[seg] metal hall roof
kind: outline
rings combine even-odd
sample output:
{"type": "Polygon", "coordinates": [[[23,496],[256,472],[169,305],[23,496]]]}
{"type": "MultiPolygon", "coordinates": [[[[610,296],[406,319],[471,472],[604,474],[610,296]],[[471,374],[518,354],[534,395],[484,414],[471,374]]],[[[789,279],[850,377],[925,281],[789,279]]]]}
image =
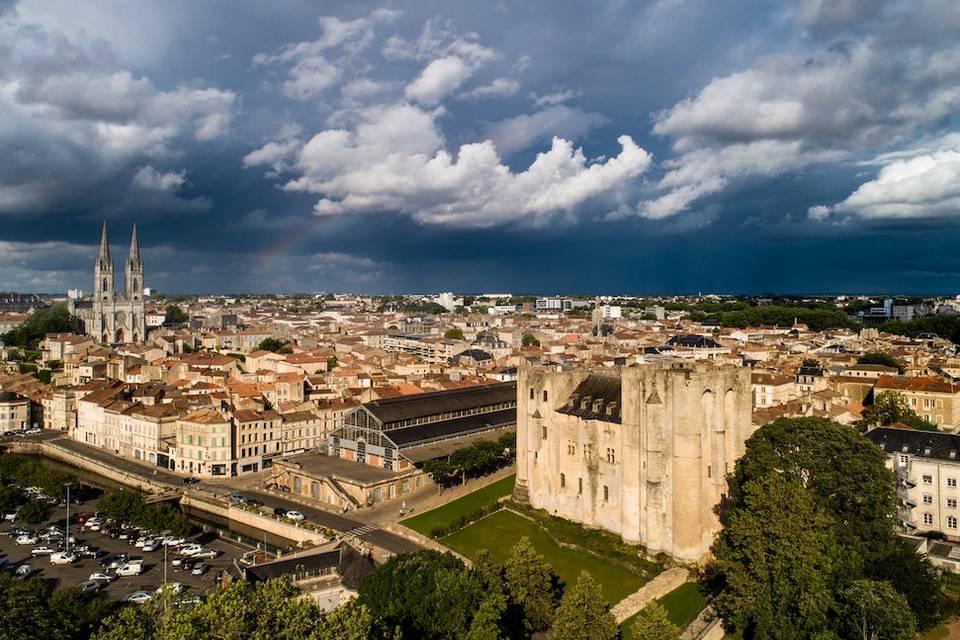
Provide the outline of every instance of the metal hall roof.
{"type": "Polygon", "coordinates": [[[485,385],[381,399],[366,403],[362,406],[387,428],[390,424],[410,419],[420,418],[480,407],[516,401],[516,382],[504,382],[485,385]]]}

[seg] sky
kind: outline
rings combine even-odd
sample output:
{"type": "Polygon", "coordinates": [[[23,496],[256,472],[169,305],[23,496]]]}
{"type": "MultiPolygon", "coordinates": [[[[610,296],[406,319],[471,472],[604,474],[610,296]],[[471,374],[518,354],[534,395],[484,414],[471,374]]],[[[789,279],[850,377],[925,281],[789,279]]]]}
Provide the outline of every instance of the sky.
{"type": "Polygon", "coordinates": [[[425,293],[438,291],[615,294],[761,293],[960,293],[960,3],[955,0],[712,0],[463,2],[424,0],[402,3],[215,0],[0,0],[0,290],[51,292],[90,287],[101,225],[108,222],[117,273],[122,273],[133,223],[137,223],[148,286],[169,293],[279,293],[302,292],[425,293]]]}

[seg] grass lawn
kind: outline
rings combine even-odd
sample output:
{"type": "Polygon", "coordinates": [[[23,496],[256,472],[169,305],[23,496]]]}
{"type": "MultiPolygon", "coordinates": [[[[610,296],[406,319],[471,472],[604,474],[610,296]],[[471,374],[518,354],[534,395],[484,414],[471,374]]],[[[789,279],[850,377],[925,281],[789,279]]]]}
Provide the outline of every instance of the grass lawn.
{"type": "Polygon", "coordinates": [[[454,523],[461,516],[470,514],[480,508],[496,503],[498,499],[511,493],[515,482],[515,475],[511,475],[439,507],[410,518],[401,521],[402,524],[428,537],[436,527],[447,527],[454,523]]]}
{"type": "MultiPolygon", "coordinates": [[[[657,601],[666,609],[670,621],[682,630],[695,619],[706,604],[706,599],[698,584],[693,582],[688,582],[662,597],[657,601]]],[[[622,637],[628,639],[632,637],[632,627],[637,614],[621,623],[622,637]]]]}
{"type": "Polygon", "coordinates": [[[502,564],[509,556],[512,548],[520,538],[526,536],[564,582],[570,585],[574,583],[582,570],[587,569],[602,586],[604,596],[612,605],[641,587],[647,580],[643,577],[631,572],[619,565],[599,559],[584,552],[560,547],[535,524],[509,511],[500,510],[442,539],[442,543],[468,557],[474,557],[481,549],[488,549],[493,560],[502,564]]]}
{"type": "Polygon", "coordinates": [[[944,625],[940,625],[919,636],[919,640],[941,640],[949,636],[949,629],[944,625]]]}

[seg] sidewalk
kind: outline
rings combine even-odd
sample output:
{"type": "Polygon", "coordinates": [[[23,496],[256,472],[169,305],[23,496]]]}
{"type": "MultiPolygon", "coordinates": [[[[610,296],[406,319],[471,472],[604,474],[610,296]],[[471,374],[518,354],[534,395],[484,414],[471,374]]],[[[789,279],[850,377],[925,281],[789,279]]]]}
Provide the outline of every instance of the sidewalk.
{"type": "MultiPolygon", "coordinates": [[[[430,487],[408,496],[405,500],[406,505],[404,518],[423,513],[448,503],[458,498],[478,490],[515,473],[514,464],[490,474],[479,478],[470,479],[465,485],[459,485],[444,490],[438,495],[436,487],[430,487]]],[[[394,500],[392,503],[353,512],[356,517],[368,522],[382,525],[391,524],[396,524],[402,519],[399,515],[400,503],[394,500]]]]}

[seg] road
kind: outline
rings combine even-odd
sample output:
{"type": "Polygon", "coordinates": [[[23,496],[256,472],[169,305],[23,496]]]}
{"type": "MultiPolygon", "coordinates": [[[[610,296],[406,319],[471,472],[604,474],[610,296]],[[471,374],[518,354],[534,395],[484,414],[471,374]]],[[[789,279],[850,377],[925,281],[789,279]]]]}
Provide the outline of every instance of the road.
{"type": "MultiPolygon", "coordinates": [[[[319,508],[311,507],[272,494],[246,488],[232,487],[227,482],[221,481],[214,483],[204,481],[190,486],[192,490],[200,490],[210,495],[222,498],[236,491],[262,500],[265,505],[299,511],[316,523],[345,535],[358,538],[391,553],[399,554],[412,552],[422,549],[421,545],[371,524],[319,508]]],[[[55,441],[56,445],[102,462],[128,473],[166,484],[178,489],[184,488],[183,477],[165,470],[115,456],[109,452],[69,439],[62,434],[44,433],[26,437],[25,440],[38,440],[55,441]]]]}
{"type": "Polygon", "coordinates": [[[309,507],[297,502],[285,499],[274,494],[251,490],[246,490],[243,494],[261,500],[267,508],[280,507],[290,510],[296,510],[302,513],[310,520],[316,523],[347,535],[356,537],[392,553],[398,554],[415,552],[423,548],[419,544],[385,530],[375,525],[370,524],[328,511],[309,507]]]}

